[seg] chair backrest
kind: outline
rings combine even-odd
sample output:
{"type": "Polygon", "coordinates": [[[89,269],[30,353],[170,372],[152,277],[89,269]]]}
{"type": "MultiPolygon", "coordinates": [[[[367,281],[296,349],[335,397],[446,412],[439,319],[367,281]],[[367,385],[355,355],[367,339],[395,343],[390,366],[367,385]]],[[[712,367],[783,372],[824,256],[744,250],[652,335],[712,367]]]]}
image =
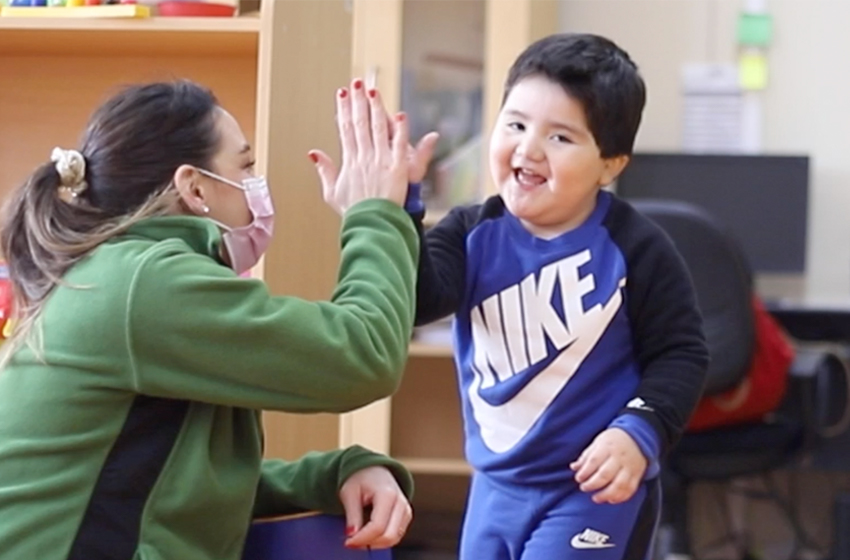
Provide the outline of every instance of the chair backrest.
{"type": "Polygon", "coordinates": [[[704,329],[711,358],[704,395],[712,395],[734,387],[746,374],[750,366],[755,342],[754,318],[752,308],[752,280],[750,270],[743,253],[735,239],[705,211],[691,204],[668,200],[646,200],[631,201],[632,206],[659,225],[670,236],[689,269],[704,322],[704,329]]]}

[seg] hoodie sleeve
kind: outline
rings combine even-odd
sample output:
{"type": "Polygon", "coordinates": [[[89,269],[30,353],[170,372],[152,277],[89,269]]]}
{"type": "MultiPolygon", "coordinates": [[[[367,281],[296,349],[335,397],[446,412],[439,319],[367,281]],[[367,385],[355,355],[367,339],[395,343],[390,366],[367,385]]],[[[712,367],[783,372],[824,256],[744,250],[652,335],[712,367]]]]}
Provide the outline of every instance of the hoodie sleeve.
{"type": "Polygon", "coordinates": [[[263,461],[254,509],[254,517],[269,517],[314,510],[334,514],[343,514],[343,508],[338,495],[340,488],[350,476],[367,467],[380,466],[388,468],[407,497],[411,500],[413,491],[413,480],[411,474],[399,463],[384,455],[378,454],[358,446],[327,452],[309,453],[297,461],[287,461],[272,459],[263,461]]]}
{"type": "Polygon", "coordinates": [[[126,311],[126,349],[130,359],[130,378],[134,390],[154,396],[186,399],[237,407],[305,412],[339,412],[357,408],[393,393],[401,379],[412,329],[419,239],[411,221],[401,208],[387,201],[371,200],[358,203],[344,217],[341,235],[342,247],[338,283],[330,301],[313,302],[293,297],[271,296],[263,282],[241,278],[206,256],[187,251],[178,243],[160,242],[146,254],[133,279],[126,311]]]}

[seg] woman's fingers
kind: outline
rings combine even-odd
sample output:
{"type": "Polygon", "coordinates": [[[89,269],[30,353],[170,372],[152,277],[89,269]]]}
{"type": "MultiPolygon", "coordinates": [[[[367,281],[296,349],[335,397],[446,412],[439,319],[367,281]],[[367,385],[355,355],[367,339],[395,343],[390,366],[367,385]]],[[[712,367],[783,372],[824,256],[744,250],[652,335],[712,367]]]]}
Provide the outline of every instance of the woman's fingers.
{"type": "Polygon", "coordinates": [[[352,81],[351,92],[351,98],[352,116],[354,128],[354,136],[356,141],[358,158],[359,161],[372,161],[374,158],[374,142],[372,137],[370,109],[362,79],[358,78],[352,81]]]}
{"type": "Polygon", "coordinates": [[[344,166],[348,163],[357,159],[357,143],[355,137],[352,114],[351,97],[349,90],[345,88],[341,88],[337,91],[336,100],[337,119],[342,155],[342,165],[344,166]]]}
{"type": "Polygon", "coordinates": [[[405,179],[407,174],[409,141],[409,124],[405,113],[397,113],[394,122],[394,129],[392,141],[393,161],[394,166],[399,167],[403,167],[405,171],[405,179]]]}
{"type": "MultiPolygon", "coordinates": [[[[375,153],[380,163],[384,156],[388,155],[390,151],[390,145],[388,121],[388,116],[383,104],[380,94],[376,89],[372,89],[367,92],[369,100],[372,137],[374,143],[375,153]]],[[[388,165],[391,162],[387,161],[388,165]]]]}
{"type": "Polygon", "coordinates": [[[308,154],[310,158],[314,163],[322,185],[323,197],[326,203],[330,205],[335,211],[340,212],[340,206],[337,202],[335,195],[335,190],[338,177],[338,171],[332,159],[321,150],[311,150],[308,154]]]}
{"type": "Polygon", "coordinates": [[[405,535],[408,527],[412,519],[412,509],[409,503],[403,500],[399,500],[396,504],[394,508],[387,527],[382,536],[374,546],[374,548],[388,548],[397,545],[405,535]]]}
{"type": "Polygon", "coordinates": [[[387,199],[403,206],[407,191],[408,170],[411,164],[408,157],[409,143],[409,126],[405,114],[398,114],[390,120],[378,90],[364,88],[363,80],[358,78],[352,81],[350,89],[341,88],[336,94],[337,117],[342,155],[341,165],[337,168],[323,152],[313,151],[310,155],[316,164],[322,182],[325,199],[336,211],[342,214],[349,208],[360,201],[373,198],[387,199]]]}

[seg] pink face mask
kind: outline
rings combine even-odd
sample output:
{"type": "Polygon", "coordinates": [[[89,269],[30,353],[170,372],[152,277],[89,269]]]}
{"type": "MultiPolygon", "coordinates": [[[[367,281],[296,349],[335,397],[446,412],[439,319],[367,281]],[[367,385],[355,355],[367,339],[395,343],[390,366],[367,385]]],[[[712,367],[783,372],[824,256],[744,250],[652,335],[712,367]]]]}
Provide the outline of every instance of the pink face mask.
{"type": "Polygon", "coordinates": [[[215,220],[216,224],[223,229],[222,238],[233,269],[237,274],[241,274],[249,270],[256,265],[269,246],[272,238],[274,222],[274,210],[267,182],[264,177],[258,177],[246,179],[240,184],[203,169],[198,169],[201,173],[243,191],[245,195],[248,207],[253,217],[252,222],[245,226],[233,228],[215,220]]]}

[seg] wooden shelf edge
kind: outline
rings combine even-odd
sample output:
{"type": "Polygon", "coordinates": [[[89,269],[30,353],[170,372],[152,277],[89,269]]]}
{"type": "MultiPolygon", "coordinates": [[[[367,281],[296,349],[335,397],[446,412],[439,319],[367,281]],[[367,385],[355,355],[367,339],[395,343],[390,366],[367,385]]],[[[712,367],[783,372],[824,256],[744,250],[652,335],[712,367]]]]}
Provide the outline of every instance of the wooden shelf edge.
{"type": "Polygon", "coordinates": [[[453,358],[454,355],[452,346],[439,345],[412,341],[409,347],[409,357],[428,357],[449,358],[453,358]]]}
{"type": "Polygon", "coordinates": [[[425,458],[395,457],[400,462],[414,474],[418,474],[457,475],[462,476],[472,474],[472,469],[464,459],[431,459],[425,458]]]}
{"type": "Polygon", "coordinates": [[[86,32],[109,31],[154,32],[194,32],[259,34],[260,28],[260,19],[255,14],[235,17],[160,17],[138,18],[82,18],[76,17],[34,18],[0,17],[0,30],[64,31],[82,31],[86,32]]]}
{"type": "Polygon", "coordinates": [[[230,18],[214,17],[185,17],[117,18],[32,18],[0,17],[0,52],[5,56],[36,56],[61,57],[84,56],[109,57],[148,57],[171,56],[196,57],[246,57],[257,59],[261,23],[258,17],[243,16],[230,18]]]}

